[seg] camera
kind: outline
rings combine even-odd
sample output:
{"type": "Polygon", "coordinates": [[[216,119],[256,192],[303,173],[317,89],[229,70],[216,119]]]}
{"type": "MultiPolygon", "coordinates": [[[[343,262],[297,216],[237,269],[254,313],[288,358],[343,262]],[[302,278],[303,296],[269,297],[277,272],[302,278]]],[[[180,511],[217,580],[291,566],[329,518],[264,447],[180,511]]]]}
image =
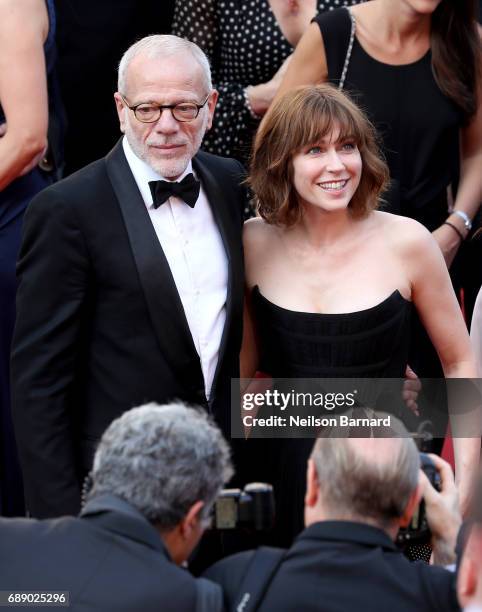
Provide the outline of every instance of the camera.
{"type": "Polygon", "coordinates": [[[258,532],[268,531],[274,526],[275,506],[273,487],[267,483],[248,483],[243,489],[223,489],[214,504],[212,528],[219,530],[228,530],[245,529],[258,532]]]}
{"type": "MultiPolygon", "coordinates": [[[[416,544],[417,545],[430,543],[431,537],[431,533],[429,528],[425,510],[425,503],[423,498],[414,513],[410,523],[407,527],[400,529],[397,535],[396,543],[402,549],[410,545],[416,544]]],[[[437,491],[441,491],[441,479],[436,467],[430,457],[424,453],[420,453],[421,468],[427,477],[430,483],[437,491]]]]}

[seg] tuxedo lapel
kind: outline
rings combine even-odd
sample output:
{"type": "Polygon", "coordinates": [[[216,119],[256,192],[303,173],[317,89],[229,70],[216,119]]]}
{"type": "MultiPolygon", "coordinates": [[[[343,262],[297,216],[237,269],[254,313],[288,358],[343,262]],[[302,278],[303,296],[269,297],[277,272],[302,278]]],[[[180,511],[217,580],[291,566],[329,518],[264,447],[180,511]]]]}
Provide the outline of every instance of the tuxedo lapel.
{"type": "Polygon", "coordinates": [[[239,317],[240,313],[235,311],[236,306],[243,303],[243,288],[244,278],[242,252],[240,248],[240,241],[241,229],[234,221],[229,209],[230,206],[239,206],[239,202],[229,200],[228,194],[232,192],[232,186],[226,180],[226,189],[223,189],[223,177],[214,175],[212,168],[212,158],[208,158],[201,152],[193,158],[193,167],[201,182],[212,210],[214,219],[220,232],[228,262],[228,280],[225,323],[218,355],[218,361],[213,383],[211,400],[214,400],[217,379],[225,354],[229,332],[233,318],[239,317]]]}
{"type": "Polygon", "coordinates": [[[186,390],[197,393],[204,388],[203,377],[199,357],[196,351],[184,312],[169,265],[157,237],[148,213],[124,154],[121,140],[106,158],[107,172],[120,206],[126,229],[153,326],[161,351],[176,377],[180,379],[186,390]]]}

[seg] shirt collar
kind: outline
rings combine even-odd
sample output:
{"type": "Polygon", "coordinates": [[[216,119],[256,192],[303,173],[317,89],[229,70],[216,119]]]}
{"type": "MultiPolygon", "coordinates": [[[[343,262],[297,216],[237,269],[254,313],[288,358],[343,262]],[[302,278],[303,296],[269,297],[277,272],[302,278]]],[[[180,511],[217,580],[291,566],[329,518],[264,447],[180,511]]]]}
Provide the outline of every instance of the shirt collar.
{"type": "MultiPolygon", "coordinates": [[[[153,169],[144,161],[137,156],[132,149],[125,135],[122,140],[122,145],[128,163],[145,204],[148,208],[152,208],[152,195],[149,186],[150,181],[164,180],[169,181],[169,179],[162,176],[153,169]]],[[[180,181],[187,175],[193,172],[192,161],[190,160],[185,170],[179,178],[175,180],[180,181]]]]}
{"type": "Polygon", "coordinates": [[[387,533],[381,529],[367,524],[348,521],[322,521],[313,524],[307,528],[298,536],[297,541],[309,539],[318,539],[340,541],[349,541],[371,546],[378,546],[390,550],[398,550],[395,544],[387,533]]]}

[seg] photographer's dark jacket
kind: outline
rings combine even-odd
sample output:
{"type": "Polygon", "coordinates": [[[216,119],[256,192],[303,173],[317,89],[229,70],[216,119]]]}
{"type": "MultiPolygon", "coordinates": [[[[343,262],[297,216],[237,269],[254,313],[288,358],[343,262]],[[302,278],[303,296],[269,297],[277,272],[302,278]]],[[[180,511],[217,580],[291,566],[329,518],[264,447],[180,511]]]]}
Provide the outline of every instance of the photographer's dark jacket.
{"type": "MultiPolygon", "coordinates": [[[[312,525],[301,533],[287,552],[264,597],[258,610],[262,612],[318,612],[406,612],[410,610],[421,612],[459,611],[456,596],[454,574],[440,567],[430,566],[421,562],[409,562],[384,531],[368,525],[341,521],[324,521],[312,525]]],[[[204,576],[220,584],[225,592],[225,605],[227,610],[234,610],[233,604],[237,597],[244,577],[255,552],[249,551],[222,560],[207,571],[204,576]]]]}
{"type": "Polygon", "coordinates": [[[137,510],[119,498],[107,495],[98,497],[87,504],[79,517],[66,517],[50,520],[18,519],[0,519],[0,590],[48,592],[69,591],[69,611],[74,612],[181,612],[218,611],[222,598],[218,587],[205,580],[196,580],[187,572],[174,564],[157,531],[137,510]]]}

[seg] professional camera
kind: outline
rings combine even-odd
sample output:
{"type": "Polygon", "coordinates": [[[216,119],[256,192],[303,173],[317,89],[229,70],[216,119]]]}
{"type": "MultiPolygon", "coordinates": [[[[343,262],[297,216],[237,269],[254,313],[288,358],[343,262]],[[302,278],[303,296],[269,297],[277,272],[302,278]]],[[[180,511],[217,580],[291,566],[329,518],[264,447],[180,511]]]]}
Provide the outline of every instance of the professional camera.
{"type": "Polygon", "coordinates": [[[251,531],[261,532],[270,530],[274,524],[275,508],[273,489],[271,485],[263,483],[248,483],[243,490],[237,489],[226,489],[222,490],[215,503],[213,511],[213,528],[219,530],[247,529],[251,531]]]}
{"type": "MultiPolygon", "coordinates": [[[[428,544],[431,539],[431,533],[429,528],[425,510],[425,503],[422,498],[418,507],[415,511],[408,527],[399,529],[396,542],[399,547],[403,549],[412,544],[428,544]]],[[[420,453],[421,468],[427,477],[430,483],[437,491],[441,491],[441,480],[440,475],[435,465],[428,455],[424,453],[420,453]]]]}

